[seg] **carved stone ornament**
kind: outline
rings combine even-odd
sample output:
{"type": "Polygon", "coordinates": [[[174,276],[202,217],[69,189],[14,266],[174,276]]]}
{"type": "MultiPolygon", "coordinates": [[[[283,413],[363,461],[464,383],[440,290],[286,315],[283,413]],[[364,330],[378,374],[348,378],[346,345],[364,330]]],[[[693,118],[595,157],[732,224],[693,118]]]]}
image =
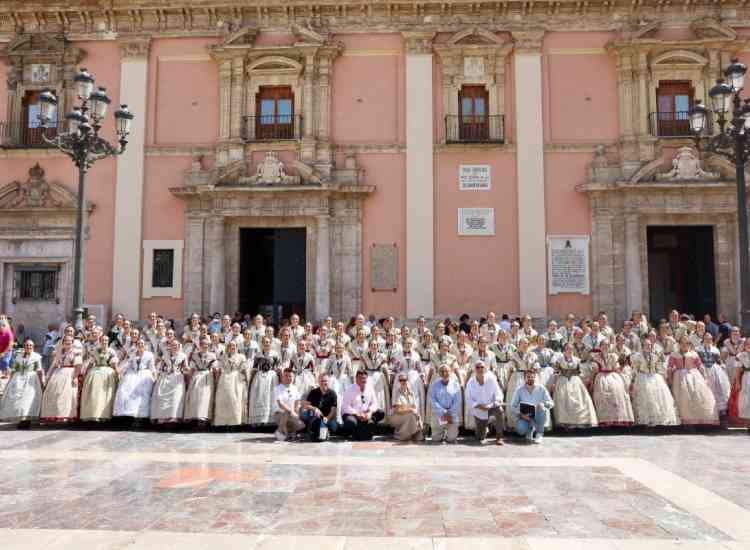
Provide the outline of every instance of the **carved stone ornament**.
{"type": "Polygon", "coordinates": [[[404,32],[403,34],[405,41],[407,54],[432,54],[432,43],[436,33],[432,32],[404,32]]]}
{"type": "Polygon", "coordinates": [[[136,60],[141,59],[147,59],[149,51],[150,39],[147,37],[138,37],[136,38],[130,38],[120,41],[121,57],[124,59],[136,60]]]}
{"type": "Polygon", "coordinates": [[[256,175],[246,178],[242,178],[248,183],[254,185],[294,185],[300,183],[300,176],[295,176],[287,175],[284,163],[280,160],[275,152],[267,152],[263,160],[256,166],[256,175]]]}
{"type": "Polygon", "coordinates": [[[513,38],[515,51],[519,53],[540,53],[541,51],[544,34],[544,30],[532,30],[528,31],[514,31],[511,33],[513,38]]]}
{"type": "MultiPolygon", "coordinates": [[[[62,185],[55,183],[48,183],[43,168],[37,163],[29,171],[29,178],[24,182],[15,181],[0,188],[0,210],[56,209],[75,209],[77,205],[77,196],[62,185]]],[[[91,204],[86,207],[92,209],[91,204]]]]}
{"type": "Polygon", "coordinates": [[[672,162],[672,170],[666,173],[656,175],[657,181],[707,180],[717,180],[721,177],[719,173],[704,171],[701,167],[699,159],[692,148],[687,146],[679,148],[672,162]]]}

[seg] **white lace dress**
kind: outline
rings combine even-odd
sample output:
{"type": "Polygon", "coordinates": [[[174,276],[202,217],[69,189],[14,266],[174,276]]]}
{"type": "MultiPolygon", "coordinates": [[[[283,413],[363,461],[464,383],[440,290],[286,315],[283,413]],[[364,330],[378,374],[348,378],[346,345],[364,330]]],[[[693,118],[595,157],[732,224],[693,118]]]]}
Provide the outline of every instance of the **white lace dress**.
{"type": "Polygon", "coordinates": [[[635,423],[639,425],[652,426],[671,426],[680,424],[675,403],[664,376],[666,372],[666,363],[663,355],[657,352],[650,351],[648,352],[639,352],[631,354],[631,364],[635,373],[632,394],[632,402],[634,411],[635,423]]]}

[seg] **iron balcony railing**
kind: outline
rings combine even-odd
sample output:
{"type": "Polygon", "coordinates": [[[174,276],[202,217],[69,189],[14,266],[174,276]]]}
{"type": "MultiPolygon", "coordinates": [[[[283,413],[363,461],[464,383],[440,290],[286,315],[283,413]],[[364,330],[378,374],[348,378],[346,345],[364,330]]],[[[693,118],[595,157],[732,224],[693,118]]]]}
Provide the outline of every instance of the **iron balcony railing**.
{"type": "Polygon", "coordinates": [[[445,118],[445,138],[447,143],[503,143],[504,139],[504,119],[503,115],[447,115],[445,118]]]}
{"type": "Polygon", "coordinates": [[[247,116],[243,117],[242,130],[242,137],[247,142],[293,140],[297,140],[302,137],[303,127],[303,120],[301,115],[266,115],[262,116],[247,116]]]}
{"type": "MultiPolygon", "coordinates": [[[[674,111],[672,112],[653,112],[649,114],[649,123],[651,136],[663,138],[679,138],[692,137],[689,121],[689,111],[674,111]]],[[[710,112],[707,118],[706,128],[703,135],[712,135],[712,118],[710,112]]]]}
{"type": "MultiPolygon", "coordinates": [[[[49,148],[55,146],[46,143],[42,137],[43,129],[40,127],[29,127],[29,125],[13,121],[0,121],[0,147],[7,148],[49,148]]],[[[51,138],[56,136],[58,128],[64,128],[65,121],[51,121],[48,126],[46,136],[51,138]]]]}

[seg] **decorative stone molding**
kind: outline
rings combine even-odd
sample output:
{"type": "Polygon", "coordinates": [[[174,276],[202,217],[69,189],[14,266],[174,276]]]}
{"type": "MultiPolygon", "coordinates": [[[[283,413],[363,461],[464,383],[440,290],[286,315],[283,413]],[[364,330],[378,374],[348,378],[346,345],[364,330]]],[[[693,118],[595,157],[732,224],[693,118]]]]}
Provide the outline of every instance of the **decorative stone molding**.
{"type": "Polygon", "coordinates": [[[252,186],[238,183],[218,186],[208,184],[192,185],[186,180],[187,185],[169,190],[186,202],[185,312],[237,310],[239,305],[240,229],[250,227],[305,227],[307,232],[306,318],[318,320],[328,315],[339,318],[350,317],[362,308],[361,267],[361,231],[362,201],[374,191],[374,186],[327,183],[315,186],[296,185],[252,186]],[[216,292],[217,289],[226,289],[225,293],[216,292]]]}
{"type": "Polygon", "coordinates": [[[702,180],[706,181],[713,180],[718,180],[720,176],[718,173],[704,171],[701,167],[699,158],[692,147],[682,147],[677,152],[672,161],[672,170],[666,173],[661,174],[657,174],[656,179],[663,181],[698,180],[702,180]]]}
{"type": "Polygon", "coordinates": [[[248,183],[252,185],[295,185],[300,183],[300,177],[286,174],[286,169],[284,163],[279,160],[277,154],[273,152],[267,152],[263,160],[257,164],[255,176],[239,179],[240,183],[248,183]]]}
{"type": "MultiPolygon", "coordinates": [[[[47,181],[45,171],[37,162],[29,171],[29,176],[25,182],[15,181],[0,187],[0,211],[5,211],[3,215],[7,216],[8,212],[18,213],[53,210],[57,212],[76,212],[78,196],[61,184],[47,181]]],[[[93,204],[86,202],[88,211],[93,210],[93,204]]]]}
{"type": "Polygon", "coordinates": [[[12,143],[22,144],[21,125],[23,118],[23,101],[28,92],[40,91],[46,88],[53,90],[58,98],[58,118],[75,101],[73,77],[76,71],[76,66],[84,58],[85,52],[68,41],[66,37],[37,32],[26,34],[22,33],[15,36],[0,53],[0,58],[6,58],[9,64],[7,76],[7,99],[6,120],[9,124],[11,135],[5,137],[12,143]]]}
{"type": "Polygon", "coordinates": [[[466,84],[484,86],[488,94],[489,101],[487,114],[491,117],[504,114],[505,82],[505,68],[508,55],[514,46],[511,42],[502,39],[494,33],[479,27],[473,27],[456,33],[445,42],[434,45],[434,50],[440,57],[440,65],[443,87],[443,111],[445,115],[457,116],[459,112],[459,95],[462,86],[466,84]]]}
{"type": "Polygon", "coordinates": [[[516,53],[523,54],[539,54],[541,51],[545,30],[538,30],[534,30],[512,31],[512,36],[514,43],[514,49],[516,53]]]}
{"type": "Polygon", "coordinates": [[[138,60],[146,60],[148,57],[150,45],[150,37],[129,37],[120,40],[119,42],[122,59],[131,61],[138,60]]]}
{"type": "Polygon", "coordinates": [[[645,172],[636,181],[590,182],[579,185],[576,189],[587,194],[591,207],[592,238],[591,242],[593,311],[606,310],[615,324],[621,324],[636,309],[649,315],[648,260],[647,227],[651,225],[709,225],[714,227],[714,248],[717,309],[733,317],[739,313],[736,267],[736,187],[723,173],[722,180],[654,181],[655,169],[652,173],[645,172]]]}
{"type": "Polygon", "coordinates": [[[425,55],[432,54],[432,43],[436,34],[435,32],[415,31],[411,31],[402,33],[405,41],[405,47],[407,55],[425,55]]]}

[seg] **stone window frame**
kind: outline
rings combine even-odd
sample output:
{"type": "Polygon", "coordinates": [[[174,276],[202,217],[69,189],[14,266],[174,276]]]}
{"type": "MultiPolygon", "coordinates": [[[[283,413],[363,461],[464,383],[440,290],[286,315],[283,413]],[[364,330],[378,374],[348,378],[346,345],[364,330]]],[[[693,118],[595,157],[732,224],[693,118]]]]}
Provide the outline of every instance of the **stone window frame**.
{"type": "Polygon", "coordinates": [[[143,240],[143,246],[142,298],[146,299],[156,297],[182,298],[182,271],[184,240],[143,240]],[[172,287],[152,287],[152,280],[153,262],[154,252],[156,249],[170,249],[174,251],[172,287]]]}
{"type": "MultiPolygon", "coordinates": [[[[296,60],[280,55],[266,55],[258,58],[248,63],[246,70],[247,79],[244,87],[246,95],[245,116],[256,116],[257,110],[256,97],[262,87],[267,86],[287,86],[291,87],[294,103],[293,117],[300,119],[303,125],[313,122],[306,120],[305,103],[303,93],[304,86],[302,81],[304,66],[296,60]]],[[[299,140],[301,136],[299,129],[295,129],[295,140],[299,140]]],[[[249,130],[254,134],[255,128],[249,130]]]]}
{"type": "MultiPolygon", "coordinates": [[[[657,92],[661,81],[689,81],[693,89],[693,101],[706,100],[708,91],[712,84],[711,74],[707,69],[710,64],[709,59],[697,52],[686,49],[671,49],[654,56],[649,61],[648,88],[648,97],[649,103],[646,109],[646,113],[641,113],[641,116],[651,117],[651,113],[658,112],[658,103],[657,92]]],[[[671,138],[655,135],[652,128],[650,128],[651,136],[660,139],[669,139],[671,138]]]]}
{"type": "MultiPolygon", "coordinates": [[[[487,117],[505,115],[505,72],[507,58],[513,48],[513,42],[509,39],[505,40],[494,33],[480,28],[471,28],[453,34],[446,42],[433,44],[433,49],[440,58],[439,66],[443,89],[443,120],[439,122],[442,127],[442,143],[446,144],[447,134],[445,123],[445,116],[459,116],[459,96],[463,85],[483,86],[488,94],[487,117]],[[465,75],[466,58],[482,58],[484,65],[484,75],[465,75]],[[471,43],[463,42],[467,39],[474,39],[471,43]]],[[[503,141],[507,143],[508,139],[506,133],[507,121],[503,123],[503,141]]]]}
{"type": "Polygon", "coordinates": [[[11,140],[21,148],[30,147],[21,142],[21,127],[24,117],[23,101],[28,92],[37,92],[47,89],[51,89],[58,99],[57,112],[57,119],[62,120],[68,105],[73,105],[76,99],[73,79],[77,66],[83,59],[84,51],[70,44],[66,39],[44,33],[28,33],[17,35],[0,53],[0,57],[6,58],[8,63],[6,118],[13,129],[11,140]],[[49,81],[44,82],[32,82],[32,66],[40,64],[50,65],[49,81]]]}

